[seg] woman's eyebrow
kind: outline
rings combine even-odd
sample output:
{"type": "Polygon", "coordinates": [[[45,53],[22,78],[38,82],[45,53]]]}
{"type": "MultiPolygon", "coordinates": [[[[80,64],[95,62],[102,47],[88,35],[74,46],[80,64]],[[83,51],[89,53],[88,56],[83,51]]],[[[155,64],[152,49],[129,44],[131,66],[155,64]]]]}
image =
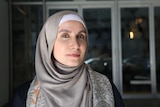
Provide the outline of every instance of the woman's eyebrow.
{"type": "MultiPolygon", "coordinates": [[[[67,29],[61,29],[59,32],[59,33],[64,32],[71,33],[71,31],[67,29]]],[[[77,33],[86,33],[86,30],[81,30],[77,33]]]]}
{"type": "Polygon", "coordinates": [[[67,32],[69,33],[72,32],[66,29],[62,29],[58,32],[60,33],[61,32],[67,32]]]}
{"type": "Polygon", "coordinates": [[[78,32],[80,33],[86,33],[86,30],[82,30],[80,31],[78,32]]]}

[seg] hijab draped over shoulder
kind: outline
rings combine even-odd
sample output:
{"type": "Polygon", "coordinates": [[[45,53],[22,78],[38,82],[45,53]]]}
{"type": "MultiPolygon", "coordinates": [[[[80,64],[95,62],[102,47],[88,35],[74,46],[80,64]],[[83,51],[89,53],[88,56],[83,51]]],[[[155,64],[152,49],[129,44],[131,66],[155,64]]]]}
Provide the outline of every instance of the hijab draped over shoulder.
{"type": "Polygon", "coordinates": [[[56,61],[53,54],[54,42],[55,42],[58,29],[61,20],[63,16],[70,14],[76,15],[80,18],[80,22],[83,24],[87,32],[87,28],[85,23],[83,19],[80,15],[75,12],[71,11],[62,11],[56,13],[48,18],[41,31],[38,38],[37,43],[36,49],[35,62],[36,76],[31,84],[27,97],[27,107],[114,107],[114,103],[113,94],[109,80],[104,76],[91,70],[91,68],[83,62],[79,65],[75,67],[69,67],[62,64],[56,61]],[[103,83],[100,86],[99,82],[103,83]]]}

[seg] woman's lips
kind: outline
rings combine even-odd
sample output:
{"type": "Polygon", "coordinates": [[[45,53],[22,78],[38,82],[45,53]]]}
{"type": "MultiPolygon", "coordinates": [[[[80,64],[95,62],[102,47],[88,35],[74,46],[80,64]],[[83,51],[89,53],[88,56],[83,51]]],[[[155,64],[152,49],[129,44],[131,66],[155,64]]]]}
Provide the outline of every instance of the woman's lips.
{"type": "Polygon", "coordinates": [[[79,57],[80,55],[81,54],[74,53],[72,54],[67,54],[67,56],[75,57],[79,57]]]}

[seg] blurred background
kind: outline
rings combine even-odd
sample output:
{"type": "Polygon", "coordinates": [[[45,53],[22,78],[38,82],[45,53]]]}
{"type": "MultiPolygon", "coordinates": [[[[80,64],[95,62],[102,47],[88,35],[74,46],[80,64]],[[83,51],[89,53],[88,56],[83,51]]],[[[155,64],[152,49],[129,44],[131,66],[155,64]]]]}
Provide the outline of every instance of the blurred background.
{"type": "Polygon", "coordinates": [[[159,107],[160,105],[160,1],[158,0],[118,0],[1,0],[0,3],[0,107],[9,107],[10,101],[14,91],[18,87],[33,78],[35,74],[34,64],[35,48],[37,37],[46,19],[51,15],[60,10],[72,10],[77,12],[85,18],[89,33],[89,47],[87,56],[85,60],[85,63],[89,64],[94,70],[108,76],[115,84],[124,99],[125,107],[159,107]]]}

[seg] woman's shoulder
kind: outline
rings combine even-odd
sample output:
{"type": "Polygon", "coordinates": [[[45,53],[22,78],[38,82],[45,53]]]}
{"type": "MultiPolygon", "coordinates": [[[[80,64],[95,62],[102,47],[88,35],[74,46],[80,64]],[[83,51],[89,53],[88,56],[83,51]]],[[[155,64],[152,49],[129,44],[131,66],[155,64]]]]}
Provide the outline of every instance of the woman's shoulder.
{"type": "Polygon", "coordinates": [[[26,101],[28,90],[30,86],[30,83],[33,81],[27,81],[27,82],[18,87],[15,91],[13,95],[12,102],[11,103],[11,107],[19,107],[17,106],[22,107],[26,107],[26,101]]]}
{"type": "Polygon", "coordinates": [[[105,81],[109,81],[109,78],[105,75],[102,74],[98,72],[93,70],[89,65],[88,68],[88,69],[91,79],[96,80],[98,82],[99,81],[100,82],[105,81]]]}
{"type": "Polygon", "coordinates": [[[107,76],[100,73],[96,71],[92,70],[93,69],[89,67],[88,69],[89,71],[90,76],[92,79],[91,80],[94,84],[98,84],[100,87],[105,88],[105,86],[111,86],[111,89],[113,92],[114,99],[115,103],[115,107],[124,107],[123,99],[122,99],[121,95],[118,90],[117,88],[111,79],[107,77],[107,76]]]}

